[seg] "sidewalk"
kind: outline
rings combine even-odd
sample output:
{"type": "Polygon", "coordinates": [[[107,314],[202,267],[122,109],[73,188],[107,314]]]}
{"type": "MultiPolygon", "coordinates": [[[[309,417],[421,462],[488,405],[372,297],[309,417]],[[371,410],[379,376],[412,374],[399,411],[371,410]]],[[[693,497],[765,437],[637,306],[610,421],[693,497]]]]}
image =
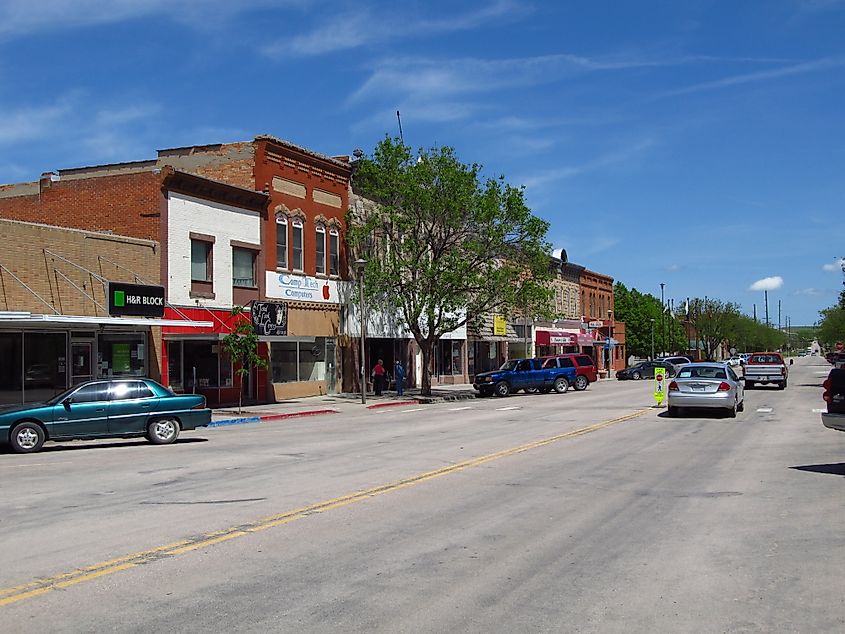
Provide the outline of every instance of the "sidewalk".
{"type": "Polygon", "coordinates": [[[239,415],[237,406],[212,409],[212,427],[268,422],[275,420],[342,413],[355,413],[395,406],[426,404],[475,398],[477,393],[471,384],[432,386],[432,395],[427,397],[421,396],[419,388],[408,388],[402,397],[398,397],[395,392],[387,392],[378,397],[371,393],[367,395],[366,405],[361,404],[361,393],[346,393],[308,397],[287,400],[276,403],[243,406],[239,415]]]}

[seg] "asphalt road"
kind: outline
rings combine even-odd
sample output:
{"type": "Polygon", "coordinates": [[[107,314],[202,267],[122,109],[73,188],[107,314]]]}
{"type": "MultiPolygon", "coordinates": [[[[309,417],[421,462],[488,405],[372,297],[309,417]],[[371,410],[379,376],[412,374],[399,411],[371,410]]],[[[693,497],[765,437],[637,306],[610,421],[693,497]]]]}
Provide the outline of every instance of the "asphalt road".
{"type": "Polygon", "coordinates": [[[731,419],[711,414],[673,419],[651,406],[651,382],[604,382],[566,395],[525,395],[333,415],[187,433],[177,445],[156,448],[143,442],[68,443],[31,456],[0,454],[0,632],[323,632],[491,632],[589,631],[602,632],[844,631],[845,622],[845,435],[822,427],[820,385],[829,365],[813,357],[796,360],[787,391],[763,387],[747,393],[746,411],[731,419]]]}

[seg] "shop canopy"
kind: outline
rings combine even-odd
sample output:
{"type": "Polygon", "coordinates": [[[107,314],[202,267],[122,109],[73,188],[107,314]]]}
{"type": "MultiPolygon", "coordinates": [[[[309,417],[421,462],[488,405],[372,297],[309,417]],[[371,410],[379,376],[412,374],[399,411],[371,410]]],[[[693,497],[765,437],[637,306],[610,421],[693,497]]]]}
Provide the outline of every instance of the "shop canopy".
{"type": "Polygon", "coordinates": [[[579,345],[579,334],[570,332],[549,330],[541,329],[537,329],[536,334],[536,344],[543,346],[552,345],[575,346],[579,345]]]}

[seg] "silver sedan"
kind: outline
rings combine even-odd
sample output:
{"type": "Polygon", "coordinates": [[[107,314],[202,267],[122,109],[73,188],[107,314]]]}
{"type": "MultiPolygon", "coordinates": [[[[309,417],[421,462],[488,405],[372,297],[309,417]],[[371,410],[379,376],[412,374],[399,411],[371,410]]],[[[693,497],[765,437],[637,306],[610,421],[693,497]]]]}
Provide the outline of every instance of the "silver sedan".
{"type": "Polygon", "coordinates": [[[737,376],[732,367],[726,363],[698,362],[682,365],[668,387],[668,412],[670,416],[677,416],[682,408],[718,408],[726,410],[730,417],[735,417],[737,412],[744,410],[744,377],[737,376]]]}

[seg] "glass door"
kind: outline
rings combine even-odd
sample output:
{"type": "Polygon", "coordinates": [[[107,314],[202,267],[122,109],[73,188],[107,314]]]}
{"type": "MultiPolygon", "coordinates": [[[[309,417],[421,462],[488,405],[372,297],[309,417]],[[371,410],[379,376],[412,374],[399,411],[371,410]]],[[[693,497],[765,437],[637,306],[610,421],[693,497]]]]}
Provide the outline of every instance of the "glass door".
{"type": "Polygon", "coordinates": [[[71,345],[71,355],[72,359],[71,368],[71,386],[76,385],[93,379],[92,351],[93,347],[92,342],[84,342],[74,341],[71,345]]]}

